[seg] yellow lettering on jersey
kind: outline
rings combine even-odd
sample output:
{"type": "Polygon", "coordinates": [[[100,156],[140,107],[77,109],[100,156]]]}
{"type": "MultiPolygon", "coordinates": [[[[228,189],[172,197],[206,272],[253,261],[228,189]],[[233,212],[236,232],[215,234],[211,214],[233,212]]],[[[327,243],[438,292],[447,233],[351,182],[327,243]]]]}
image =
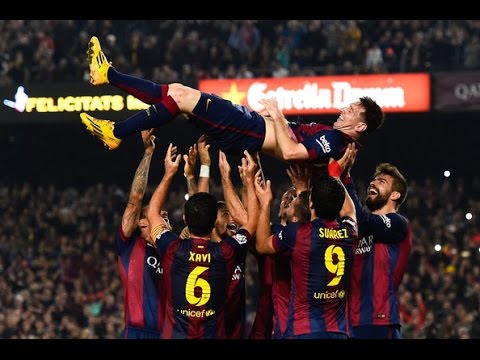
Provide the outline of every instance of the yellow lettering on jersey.
{"type": "Polygon", "coordinates": [[[343,239],[348,238],[348,234],[346,229],[338,229],[340,230],[325,228],[320,228],[319,231],[319,237],[323,238],[334,239],[343,239]]]}
{"type": "Polygon", "coordinates": [[[189,254],[189,261],[205,263],[205,262],[210,263],[211,261],[211,255],[210,253],[204,254],[199,254],[192,251],[190,251],[189,254]]]}

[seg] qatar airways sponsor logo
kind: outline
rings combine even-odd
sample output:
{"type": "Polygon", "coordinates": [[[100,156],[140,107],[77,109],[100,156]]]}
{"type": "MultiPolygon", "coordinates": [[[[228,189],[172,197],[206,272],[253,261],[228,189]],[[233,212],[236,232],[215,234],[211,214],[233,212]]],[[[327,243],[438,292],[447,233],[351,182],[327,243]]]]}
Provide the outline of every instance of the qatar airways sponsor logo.
{"type": "Polygon", "coordinates": [[[320,88],[317,83],[313,83],[305,82],[302,88],[297,88],[287,89],[282,86],[269,89],[267,83],[256,81],[248,88],[247,95],[247,101],[249,106],[256,111],[262,110],[263,106],[258,103],[260,99],[271,98],[276,98],[279,103],[281,109],[309,110],[324,109],[342,108],[348,105],[352,102],[363,96],[369,96],[374,99],[381,107],[396,108],[401,108],[405,107],[405,90],[401,87],[353,87],[350,82],[344,81],[332,81],[329,88],[320,88]]]}
{"type": "Polygon", "coordinates": [[[480,99],[480,83],[458,83],[455,87],[454,89],[454,93],[455,97],[464,101],[467,101],[471,99],[480,99]]]}
{"type": "Polygon", "coordinates": [[[357,247],[355,250],[355,255],[359,255],[368,253],[372,250],[373,246],[373,235],[369,235],[368,237],[364,237],[360,239],[359,239],[357,247]]]}
{"type": "Polygon", "coordinates": [[[163,274],[163,268],[161,265],[160,261],[154,256],[149,256],[146,260],[147,264],[155,270],[155,273],[159,274],[163,274]]]}

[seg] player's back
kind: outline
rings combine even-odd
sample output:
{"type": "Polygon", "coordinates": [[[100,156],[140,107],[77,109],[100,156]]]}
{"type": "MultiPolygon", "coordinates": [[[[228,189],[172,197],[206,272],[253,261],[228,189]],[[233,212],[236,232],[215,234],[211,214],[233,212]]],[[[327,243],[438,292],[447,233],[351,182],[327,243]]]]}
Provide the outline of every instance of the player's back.
{"type": "Polygon", "coordinates": [[[279,237],[283,237],[283,241],[292,245],[291,259],[292,285],[286,336],[294,336],[317,333],[337,333],[351,336],[351,326],[348,313],[347,294],[353,259],[353,242],[356,241],[357,233],[355,224],[349,217],[342,222],[332,221],[327,222],[320,219],[316,219],[308,223],[296,223],[288,225],[279,237]]]}
{"type": "Polygon", "coordinates": [[[162,338],[193,339],[213,339],[225,337],[224,311],[228,287],[231,281],[235,266],[235,248],[229,245],[226,241],[218,242],[197,238],[191,238],[183,240],[178,239],[170,243],[162,256],[167,286],[166,319],[162,338]]]}

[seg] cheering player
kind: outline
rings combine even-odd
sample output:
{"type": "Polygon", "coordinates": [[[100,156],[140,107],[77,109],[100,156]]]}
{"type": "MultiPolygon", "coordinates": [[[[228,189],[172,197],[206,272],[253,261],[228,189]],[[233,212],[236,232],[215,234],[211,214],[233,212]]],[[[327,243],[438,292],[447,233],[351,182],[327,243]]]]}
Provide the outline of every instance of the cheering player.
{"type": "MultiPolygon", "coordinates": [[[[127,205],[122,216],[122,222],[116,240],[116,247],[118,255],[118,262],[124,295],[124,315],[125,325],[122,338],[135,339],[159,339],[164,320],[165,302],[165,285],[163,271],[159,257],[154,248],[146,241],[150,236],[150,227],[145,215],[146,208],[142,209],[142,200],[145,194],[152,155],[155,148],[154,137],[152,131],[142,131],[142,137],[145,148],[144,155],[135,173],[127,205]]],[[[167,216],[165,211],[162,216],[167,216]]]]}
{"type": "MultiPolygon", "coordinates": [[[[357,228],[355,210],[352,200],[339,180],[341,169],[336,161],[330,161],[329,170],[330,176],[325,174],[316,178],[311,189],[310,199],[312,220],[307,223],[290,223],[277,235],[271,235],[269,221],[270,205],[272,197],[270,180],[264,183],[260,175],[256,177],[255,185],[257,196],[260,202],[260,215],[256,237],[258,253],[272,254],[289,249],[291,253],[291,270],[292,278],[291,293],[286,333],[286,337],[298,339],[344,339],[351,336],[351,324],[349,319],[347,298],[353,259],[353,243],[357,241],[357,228]]],[[[350,155],[351,150],[347,149],[344,157],[350,155]]]]}
{"type": "Polygon", "coordinates": [[[166,282],[166,312],[162,338],[171,339],[210,339],[225,338],[225,324],[224,313],[228,290],[236,264],[237,252],[247,252],[247,244],[256,227],[258,208],[254,191],[253,178],[249,180],[250,184],[248,194],[250,200],[248,208],[249,220],[235,235],[218,242],[212,240],[212,234],[217,217],[217,201],[212,195],[203,192],[192,195],[185,204],[184,218],[191,236],[186,239],[181,239],[169,230],[168,225],[158,213],[162,206],[173,178],[177,171],[182,155],[175,155],[174,147],[170,143],[165,160],[165,174],[151,198],[147,216],[151,224],[151,237],[163,264],[166,282]]]}
{"type": "Polygon", "coordinates": [[[401,328],[398,298],[398,289],[405,272],[412,245],[412,233],[410,224],[407,218],[397,212],[407,196],[407,181],[398,168],[389,163],[382,163],[377,165],[373,178],[367,189],[366,204],[368,211],[363,207],[357,196],[354,185],[349,173],[355,159],[355,154],[350,162],[346,167],[347,176],[343,181],[354,202],[357,213],[359,231],[358,244],[356,244],[351,283],[351,290],[349,298],[351,319],[355,338],[364,339],[401,339],[401,328]]]}

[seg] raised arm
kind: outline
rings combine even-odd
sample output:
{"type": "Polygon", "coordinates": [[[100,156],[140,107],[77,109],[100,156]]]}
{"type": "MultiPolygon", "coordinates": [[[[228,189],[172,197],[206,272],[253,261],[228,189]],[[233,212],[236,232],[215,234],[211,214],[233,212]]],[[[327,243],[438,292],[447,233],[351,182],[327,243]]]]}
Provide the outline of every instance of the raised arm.
{"type": "Polygon", "coordinates": [[[256,234],[256,249],[259,254],[275,254],[276,252],[273,246],[270,222],[270,214],[271,202],[273,197],[271,189],[271,184],[270,180],[264,181],[259,171],[256,173],[254,186],[257,198],[260,206],[256,234]]]}
{"type": "MultiPolygon", "coordinates": [[[[239,165],[238,168],[239,175],[242,183],[241,194],[241,200],[244,208],[247,209],[248,205],[247,201],[248,202],[246,190],[246,181],[245,183],[246,178],[245,169],[241,166],[243,165],[239,165]]],[[[255,152],[257,153],[252,154],[251,159],[255,162],[258,169],[263,180],[265,180],[264,174],[260,159],[260,155],[259,152],[255,152]]]]}
{"type": "Polygon", "coordinates": [[[197,144],[192,145],[194,146],[190,146],[188,154],[184,154],[183,157],[185,163],[184,168],[184,176],[186,180],[187,186],[187,191],[189,196],[191,196],[198,192],[197,184],[195,179],[194,172],[196,163],[197,155],[197,144]]]}
{"type": "Polygon", "coordinates": [[[121,225],[123,234],[128,238],[132,235],[135,229],[138,225],[138,222],[142,207],[142,201],[147,187],[149,171],[152,157],[155,147],[154,141],[155,137],[152,133],[153,129],[145,130],[141,132],[143,142],[145,149],[143,157],[136,170],[132,184],[127,205],[122,216],[122,223],[121,225]]]}
{"type": "Polygon", "coordinates": [[[248,219],[247,211],[244,206],[242,202],[238,196],[235,188],[231,180],[231,168],[226,156],[224,152],[219,151],[219,166],[221,177],[222,187],[225,201],[228,209],[232,218],[235,222],[241,226],[246,226],[248,219]]]}
{"type": "Polygon", "coordinates": [[[257,173],[258,167],[256,162],[252,156],[245,149],[244,153],[244,157],[242,159],[242,165],[243,171],[245,175],[245,183],[247,202],[247,224],[241,227],[246,229],[252,236],[256,231],[259,213],[259,205],[256,194],[255,189],[255,174],[257,173]]]}
{"type": "Polygon", "coordinates": [[[161,209],[163,206],[168,193],[169,188],[174,177],[178,170],[182,158],[181,154],[177,154],[177,147],[170,144],[167,150],[164,161],[165,169],[164,175],[160,183],[155,190],[151,198],[147,212],[147,217],[151,227],[151,239],[156,239],[157,235],[163,231],[169,229],[168,225],[161,215],[161,209]]]}
{"type": "Polygon", "coordinates": [[[342,157],[338,162],[331,157],[328,166],[328,171],[330,176],[336,179],[341,183],[345,190],[345,200],[341,210],[340,211],[340,217],[350,217],[356,222],[357,220],[355,207],[352,199],[341,180],[340,179],[342,172],[342,168],[340,164],[343,162],[348,162],[354,154],[355,150],[352,150],[352,146],[349,146],[342,157]]]}
{"type": "Polygon", "coordinates": [[[356,211],[357,221],[359,224],[363,222],[367,219],[369,213],[365,210],[357,194],[353,180],[350,174],[352,168],[355,161],[358,149],[356,149],[355,143],[350,143],[347,148],[347,151],[342,158],[338,160],[338,164],[340,165],[342,173],[342,181],[354,204],[356,211]]]}
{"type": "Polygon", "coordinates": [[[263,99],[258,102],[265,107],[265,112],[273,119],[275,135],[277,147],[281,154],[282,158],[286,161],[305,160],[309,159],[308,151],[304,145],[296,142],[290,138],[288,131],[288,123],[280,109],[277,100],[273,98],[268,99],[263,99]]]}
{"type": "Polygon", "coordinates": [[[200,172],[198,182],[198,192],[205,192],[209,193],[210,168],[211,164],[211,159],[209,150],[210,148],[209,139],[206,135],[202,135],[197,141],[197,145],[198,153],[200,161],[200,172]]]}

